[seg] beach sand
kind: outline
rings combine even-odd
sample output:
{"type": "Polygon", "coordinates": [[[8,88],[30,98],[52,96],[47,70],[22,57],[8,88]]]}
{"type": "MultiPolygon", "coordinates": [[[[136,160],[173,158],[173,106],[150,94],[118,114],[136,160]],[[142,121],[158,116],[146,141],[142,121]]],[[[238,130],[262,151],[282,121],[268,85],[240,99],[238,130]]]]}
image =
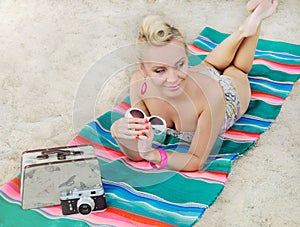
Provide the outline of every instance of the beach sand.
{"type": "MultiPolygon", "coordinates": [[[[165,1],[121,1],[117,0],[91,1],[53,1],[19,0],[14,1],[2,0],[0,4],[0,49],[1,53],[0,68],[0,110],[0,186],[19,173],[21,152],[25,150],[65,145],[73,138],[82,123],[74,122],[74,106],[81,81],[95,62],[119,48],[134,43],[139,21],[147,14],[158,14],[166,16],[175,25],[181,29],[190,43],[206,25],[224,32],[233,32],[247,15],[246,0],[222,1],[213,0],[165,1]]],[[[261,138],[256,146],[234,164],[228,181],[222,193],[217,200],[205,213],[202,219],[196,226],[300,226],[299,194],[300,186],[299,178],[300,116],[300,85],[298,81],[283,106],[281,113],[272,126],[261,138]]],[[[300,36],[300,24],[299,19],[300,5],[298,0],[285,0],[280,3],[276,14],[264,22],[261,32],[261,38],[290,42],[299,44],[300,36]]],[[[111,80],[95,102],[94,112],[83,120],[91,120],[114,105],[119,92],[128,78],[111,80]]]]}

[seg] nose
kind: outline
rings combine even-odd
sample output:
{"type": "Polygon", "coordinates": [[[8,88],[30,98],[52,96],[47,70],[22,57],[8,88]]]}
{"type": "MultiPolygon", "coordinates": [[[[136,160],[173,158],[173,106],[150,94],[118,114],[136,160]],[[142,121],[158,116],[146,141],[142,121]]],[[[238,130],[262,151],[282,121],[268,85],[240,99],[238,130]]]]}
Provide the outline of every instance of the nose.
{"type": "Polygon", "coordinates": [[[169,71],[168,78],[167,76],[167,80],[169,83],[173,83],[177,81],[178,81],[179,76],[180,72],[180,71],[175,68],[171,68],[169,71]]]}

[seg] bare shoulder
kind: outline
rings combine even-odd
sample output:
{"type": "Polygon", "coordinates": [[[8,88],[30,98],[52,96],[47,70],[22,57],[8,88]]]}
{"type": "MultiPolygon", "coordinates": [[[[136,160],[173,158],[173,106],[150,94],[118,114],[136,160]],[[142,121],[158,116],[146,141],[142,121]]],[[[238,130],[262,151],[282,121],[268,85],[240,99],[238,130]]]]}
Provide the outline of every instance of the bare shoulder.
{"type": "Polygon", "coordinates": [[[195,72],[204,67],[207,65],[203,60],[200,64],[193,66],[189,68],[190,71],[195,72]]]}
{"type": "Polygon", "coordinates": [[[200,73],[197,71],[191,70],[189,73],[190,78],[192,79],[193,89],[191,89],[192,95],[194,95],[197,100],[200,100],[203,105],[203,108],[207,107],[212,108],[222,106],[224,105],[224,98],[223,91],[218,82],[215,80],[204,74],[200,73]]]}

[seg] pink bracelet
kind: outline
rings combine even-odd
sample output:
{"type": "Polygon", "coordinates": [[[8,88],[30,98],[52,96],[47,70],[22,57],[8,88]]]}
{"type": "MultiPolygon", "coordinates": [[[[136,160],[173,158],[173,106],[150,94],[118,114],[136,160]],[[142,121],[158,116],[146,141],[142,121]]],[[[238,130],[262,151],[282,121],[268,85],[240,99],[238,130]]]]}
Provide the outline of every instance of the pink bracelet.
{"type": "Polygon", "coordinates": [[[161,158],[161,162],[159,166],[151,162],[150,163],[152,167],[158,170],[165,168],[167,164],[167,160],[168,158],[167,154],[164,150],[160,148],[155,148],[159,151],[161,158]]]}

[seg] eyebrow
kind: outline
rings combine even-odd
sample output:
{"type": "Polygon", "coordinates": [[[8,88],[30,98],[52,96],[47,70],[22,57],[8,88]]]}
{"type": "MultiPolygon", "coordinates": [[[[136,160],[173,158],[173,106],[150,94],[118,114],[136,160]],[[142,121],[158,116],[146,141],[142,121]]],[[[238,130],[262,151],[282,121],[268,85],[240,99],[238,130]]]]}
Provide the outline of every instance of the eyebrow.
{"type": "MultiPolygon", "coordinates": [[[[152,67],[151,68],[151,69],[155,69],[165,67],[165,65],[156,65],[152,67]]],[[[186,58],[184,57],[180,58],[175,64],[176,65],[181,61],[186,58]]],[[[155,63],[154,61],[153,63],[155,63]]]]}
{"type": "Polygon", "coordinates": [[[182,57],[182,58],[178,60],[175,64],[176,65],[177,64],[184,59],[186,58],[184,57],[182,57]]]}

